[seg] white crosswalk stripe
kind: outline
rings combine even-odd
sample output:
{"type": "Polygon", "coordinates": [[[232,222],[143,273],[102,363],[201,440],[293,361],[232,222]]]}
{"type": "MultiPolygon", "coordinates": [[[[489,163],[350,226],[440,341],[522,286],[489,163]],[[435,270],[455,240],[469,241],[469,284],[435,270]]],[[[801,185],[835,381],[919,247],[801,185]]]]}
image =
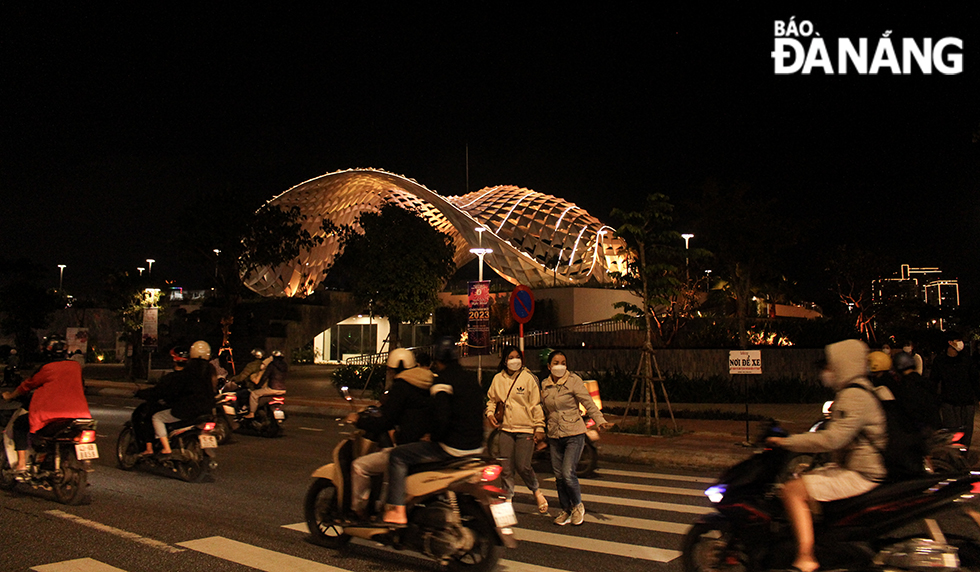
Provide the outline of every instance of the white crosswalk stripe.
{"type": "Polygon", "coordinates": [[[204,553],[218,558],[267,572],[350,572],[344,569],[312,561],[216,536],[180,543],[179,545],[189,549],[204,553]]]}
{"type": "MultiPolygon", "coordinates": [[[[579,479],[580,485],[607,488],[614,488],[642,492],[647,492],[685,496],[692,496],[699,497],[703,496],[703,490],[697,489],[671,487],[656,485],[645,485],[604,480],[588,479],[579,479]]],[[[543,480],[553,482],[555,482],[554,476],[543,480]]]]}
{"type": "Polygon", "coordinates": [[[90,558],[82,558],[65,561],[32,567],[30,570],[38,572],[126,572],[126,571],[90,558]]]}

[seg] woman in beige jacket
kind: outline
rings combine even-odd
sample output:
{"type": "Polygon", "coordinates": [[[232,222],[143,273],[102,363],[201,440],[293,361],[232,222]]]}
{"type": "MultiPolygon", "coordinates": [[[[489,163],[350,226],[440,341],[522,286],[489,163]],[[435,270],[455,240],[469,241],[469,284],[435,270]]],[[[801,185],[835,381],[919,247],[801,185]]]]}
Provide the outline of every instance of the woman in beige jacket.
{"type": "Polygon", "coordinates": [[[537,378],[525,368],[520,350],[513,346],[504,346],[502,353],[502,359],[488,392],[486,416],[492,427],[500,427],[499,438],[500,456],[504,459],[502,465],[502,478],[508,500],[513,497],[515,472],[520,475],[525,485],[533,492],[540,513],[547,513],[548,503],[539,487],[531,462],[536,443],[544,439],[544,421],[537,378]],[[498,403],[503,405],[503,418],[499,424],[494,415],[498,403]]]}
{"type": "Polygon", "coordinates": [[[581,499],[581,490],[576,471],[585,443],[587,429],[579,409],[580,403],[586,410],[586,415],[596,423],[596,429],[610,427],[595,403],[581,378],[567,369],[567,357],[560,351],[552,351],[546,364],[551,374],[542,380],[541,389],[542,402],[547,415],[547,428],[552,466],[562,510],[553,523],[560,525],[571,524],[580,526],[584,521],[585,509],[581,499]]]}

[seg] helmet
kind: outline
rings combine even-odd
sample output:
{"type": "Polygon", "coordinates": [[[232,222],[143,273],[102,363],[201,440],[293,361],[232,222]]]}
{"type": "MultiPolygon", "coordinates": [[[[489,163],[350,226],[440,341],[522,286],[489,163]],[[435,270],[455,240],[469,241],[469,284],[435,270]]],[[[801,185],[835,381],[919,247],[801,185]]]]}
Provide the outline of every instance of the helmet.
{"type": "Polygon", "coordinates": [[[211,354],[211,348],[209,344],[201,339],[192,344],[189,353],[189,357],[192,359],[199,359],[210,360],[211,354]]]}
{"type": "Polygon", "coordinates": [[[396,348],[390,352],[387,361],[387,367],[394,369],[408,369],[416,367],[416,362],[414,354],[410,350],[403,348],[396,348]]]}
{"type": "Polygon", "coordinates": [[[56,333],[52,333],[47,336],[44,339],[43,345],[45,357],[52,360],[57,359],[64,359],[67,355],[67,341],[65,336],[56,333]]]}
{"type": "Polygon", "coordinates": [[[904,352],[900,352],[892,358],[893,367],[898,372],[903,372],[910,369],[914,369],[916,366],[914,358],[911,354],[904,352]]]}
{"type": "Polygon", "coordinates": [[[273,350],[270,355],[275,358],[279,357],[283,357],[283,353],[281,351],[277,350],[273,350]]]}
{"type": "Polygon", "coordinates": [[[453,338],[446,336],[438,339],[433,349],[433,360],[444,363],[454,362],[458,360],[457,348],[453,338]]]}
{"type": "Polygon", "coordinates": [[[251,355],[256,359],[262,359],[264,356],[264,350],[260,348],[255,348],[251,351],[251,355]]]}
{"type": "Polygon", "coordinates": [[[881,351],[875,351],[868,354],[868,364],[870,372],[874,373],[887,371],[891,369],[892,363],[891,357],[887,354],[881,351]]]}
{"type": "Polygon", "coordinates": [[[175,362],[185,362],[189,359],[190,355],[190,351],[187,347],[183,346],[175,346],[170,350],[170,354],[172,358],[175,362]]]}

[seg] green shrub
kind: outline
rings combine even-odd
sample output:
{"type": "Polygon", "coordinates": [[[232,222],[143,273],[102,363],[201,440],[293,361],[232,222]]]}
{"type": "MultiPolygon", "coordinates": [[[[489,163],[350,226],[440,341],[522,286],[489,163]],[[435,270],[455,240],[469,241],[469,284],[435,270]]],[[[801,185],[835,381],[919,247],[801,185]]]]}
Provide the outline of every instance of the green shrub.
{"type": "Polygon", "coordinates": [[[344,365],[333,371],[332,381],[339,392],[342,387],[346,387],[353,392],[366,391],[375,399],[379,399],[384,391],[386,379],[386,366],[382,364],[377,364],[372,366],[350,365],[344,365]]]}

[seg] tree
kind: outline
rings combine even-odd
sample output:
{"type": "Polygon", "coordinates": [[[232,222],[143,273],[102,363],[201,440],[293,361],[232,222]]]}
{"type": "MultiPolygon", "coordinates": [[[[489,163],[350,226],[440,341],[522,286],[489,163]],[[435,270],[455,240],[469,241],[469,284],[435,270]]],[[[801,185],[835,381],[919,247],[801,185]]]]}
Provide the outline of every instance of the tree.
{"type": "Polygon", "coordinates": [[[796,242],[796,232],[786,224],[786,218],[778,215],[773,201],[761,199],[748,185],[738,184],[723,186],[715,181],[708,181],[702,188],[702,194],[695,207],[698,212],[695,233],[701,243],[714,254],[715,276],[723,282],[728,293],[735,300],[736,318],[740,348],[748,348],[748,327],[749,301],[767,285],[782,282],[783,278],[778,270],[779,256],[796,242]]]}
{"type": "Polygon", "coordinates": [[[16,345],[24,352],[34,352],[38,342],[33,330],[46,328],[50,322],[51,316],[57,309],[65,307],[65,300],[62,294],[45,288],[40,284],[45,272],[36,264],[26,259],[20,259],[12,262],[0,261],[0,328],[6,334],[14,336],[16,345]]]}
{"type": "Polygon", "coordinates": [[[422,323],[429,319],[437,304],[437,292],[455,271],[454,257],[455,249],[451,237],[434,229],[418,212],[402,208],[390,202],[385,202],[375,211],[363,211],[352,224],[338,227],[330,221],[324,221],[323,227],[326,233],[337,232],[342,252],[327,271],[352,292],[356,302],[376,315],[388,318],[390,325],[390,348],[399,347],[398,331],[401,323],[422,323]]]}
{"type": "MultiPolygon", "coordinates": [[[[830,274],[831,290],[853,321],[854,329],[870,343],[876,342],[876,334],[873,326],[878,312],[882,307],[873,300],[873,282],[883,275],[884,268],[881,262],[881,256],[866,250],[839,246],[828,259],[827,270],[830,274]]],[[[915,296],[916,292],[909,292],[909,296],[915,296]]]]}

